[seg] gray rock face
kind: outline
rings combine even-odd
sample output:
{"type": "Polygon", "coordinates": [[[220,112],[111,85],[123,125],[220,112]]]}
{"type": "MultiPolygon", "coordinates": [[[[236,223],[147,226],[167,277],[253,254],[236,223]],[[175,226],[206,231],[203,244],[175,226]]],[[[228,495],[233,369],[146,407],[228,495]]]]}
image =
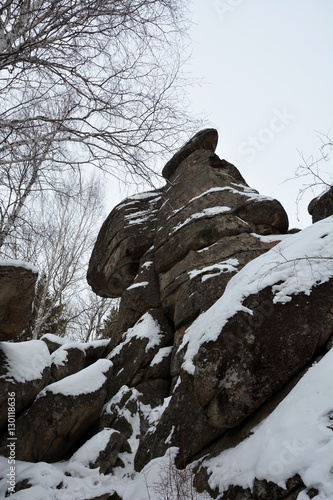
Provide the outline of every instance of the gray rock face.
{"type": "MultiPolygon", "coordinates": [[[[100,360],[91,366],[80,372],[48,386],[40,393],[28,410],[16,420],[16,459],[30,461],[45,461],[54,462],[62,459],[68,455],[79,441],[83,437],[98,418],[105,402],[107,391],[107,382],[110,376],[112,364],[106,360],[100,360]]],[[[7,435],[0,440],[0,453],[6,456],[8,452],[7,447],[7,435]]]]}
{"type": "Polygon", "coordinates": [[[104,297],[120,297],[126,288],[132,284],[138,270],[141,257],[152,245],[155,233],[156,213],[161,202],[161,194],[159,189],[151,192],[129,198],[116,207],[105,221],[98,236],[89,264],[87,275],[88,282],[97,294],[104,297]]]}
{"type": "Polygon", "coordinates": [[[156,234],[154,242],[155,252],[155,265],[159,278],[162,307],[165,313],[177,329],[193,320],[197,315],[210,307],[221,294],[231,276],[248,262],[269,249],[271,245],[262,242],[250,233],[267,234],[274,234],[288,231],[288,218],[283,208],[278,201],[260,195],[254,190],[250,189],[233,166],[233,177],[230,173],[230,166],[209,151],[200,150],[194,152],[183,161],[171,178],[171,184],[166,187],[163,196],[164,201],[158,213],[156,234]]]}
{"type": "Polygon", "coordinates": [[[28,268],[14,265],[0,265],[0,341],[10,340],[16,338],[25,328],[31,318],[32,304],[34,298],[35,286],[38,274],[28,268]]]}
{"type": "Polygon", "coordinates": [[[273,297],[270,289],[264,289],[256,295],[248,297],[244,305],[254,312],[251,316],[241,311],[230,319],[215,342],[202,345],[195,359],[194,392],[198,403],[204,409],[207,421],[215,427],[228,428],[236,426],[286,383],[305,365],[310,362],[316,352],[327,340],[333,328],[333,318],[331,314],[333,300],[326,299],[333,296],[333,279],[312,289],[311,300],[304,294],[295,295],[291,302],[273,305],[273,297]],[[285,328],[286,316],[288,320],[288,329],[285,328]],[[319,326],[317,317],[322,318],[319,326]],[[298,314],[301,309],[302,317],[298,314]]]}

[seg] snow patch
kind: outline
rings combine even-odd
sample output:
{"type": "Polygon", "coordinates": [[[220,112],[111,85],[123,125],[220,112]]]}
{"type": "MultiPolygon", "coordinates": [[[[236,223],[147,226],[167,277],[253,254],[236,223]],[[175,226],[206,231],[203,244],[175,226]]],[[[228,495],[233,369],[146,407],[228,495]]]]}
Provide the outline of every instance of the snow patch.
{"type": "Polygon", "coordinates": [[[86,368],[76,373],[45,387],[36,398],[44,397],[49,392],[56,394],[62,394],[68,396],[78,396],[82,394],[87,394],[95,392],[102,387],[106,380],[105,372],[106,374],[112,365],[112,362],[106,359],[101,359],[86,368]]]}
{"type": "Polygon", "coordinates": [[[174,346],[170,346],[168,347],[164,347],[159,349],[159,350],[152,360],[150,364],[150,366],[153,366],[159,364],[163,359],[171,354],[173,347],[174,346]]]}
{"type": "Polygon", "coordinates": [[[124,341],[121,343],[109,354],[108,359],[112,359],[114,357],[119,354],[123,347],[129,343],[133,338],[144,339],[148,339],[148,342],[145,348],[146,352],[160,343],[162,336],[159,324],[151,315],[148,311],[139,319],[135,325],[127,330],[123,335],[124,341]]]}
{"type": "MultiPolygon", "coordinates": [[[[141,268],[149,269],[153,263],[152,261],[146,261],[146,262],[142,264],[141,268]]],[[[148,250],[150,250],[154,247],[152,247],[148,250]]]]}
{"type": "Polygon", "coordinates": [[[90,439],[83,444],[72,456],[69,462],[80,462],[83,466],[88,467],[90,463],[92,463],[96,461],[101,451],[105,450],[112,434],[116,432],[118,435],[118,431],[112,429],[106,428],[96,434],[90,439]]]}
{"type": "Polygon", "coordinates": [[[29,341],[15,343],[1,342],[1,348],[4,353],[6,358],[6,362],[8,366],[6,374],[1,377],[9,381],[24,382],[42,378],[42,375],[45,368],[51,365],[51,356],[45,343],[41,340],[33,340],[29,341]]]}
{"type": "Polygon", "coordinates": [[[237,272],[238,270],[236,266],[239,265],[239,261],[236,259],[229,259],[218,263],[214,265],[208,266],[198,270],[189,271],[188,273],[190,280],[202,274],[206,275],[202,277],[201,282],[203,282],[210,278],[217,276],[224,273],[237,272]],[[219,271],[214,273],[213,271],[219,271]]]}
{"type": "Polygon", "coordinates": [[[60,337],[54,334],[44,334],[41,338],[41,340],[46,339],[53,343],[55,343],[59,345],[59,346],[64,344],[68,342],[68,339],[60,337]]]}
{"type": "Polygon", "coordinates": [[[0,266],[17,267],[24,268],[24,269],[32,271],[34,274],[38,274],[38,268],[30,263],[20,260],[9,259],[1,260],[0,258],[0,266]]]}
{"type": "Polygon", "coordinates": [[[148,285],[149,284],[148,281],[143,281],[145,282],[141,282],[130,285],[127,289],[128,290],[129,290],[140,287],[144,287],[148,285]]]}
{"type": "Polygon", "coordinates": [[[196,319],[186,331],[179,349],[187,348],[184,359],[183,368],[190,373],[194,374],[193,358],[202,344],[209,341],[215,341],[228,320],[239,311],[243,311],[251,315],[253,311],[243,306],[244,299],[250,295],[256,294],[267,287],[271,287],[274,295],[273,303],[279,302],[283,304],[292,300],[292,295],[303,293],[310,296],[313,286],[324,283],[333,277],[333,215],[309,227],[298,233],[290,235],[270,250],[250,262],[239,271],[228,283],[223,295],[205,312],[196,319]]]}

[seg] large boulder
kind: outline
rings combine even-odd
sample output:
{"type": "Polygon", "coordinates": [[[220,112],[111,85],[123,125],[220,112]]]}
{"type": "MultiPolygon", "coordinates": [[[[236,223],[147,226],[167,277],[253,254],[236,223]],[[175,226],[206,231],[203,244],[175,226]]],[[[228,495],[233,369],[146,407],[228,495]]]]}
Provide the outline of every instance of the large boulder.
{"type": "Polygon", "coordinates": [[[6,261],[0,263],[0,341],[11,340],[18,336],[24,329],[27,325],[31,317],[32,309],[32,304],[35,293],[35,286],[38,275],[37,269],[25,263],[16,261],[6,261]]]}
{"type": "Polygon", "coordinates": [[[87,275],[87,279],[94,292],[103,297],[120,297],[126,288],[132,284],[138,271],[140,259],[151,246],[154,238],[157,211],[161,203],[161,190],[155,190],[150,192],[132,196],[117,206],[110,214],[103,224],[99,234],[90,259],[87,275]]]}
{"type": "Polygon", "coordinates": [[[197,402],[204,409],[208,422],[215,427],[227,428],[236,426],[278,390],[310,361],[318,350],[326,343],[333,331],[333,277],[332,254],[333,243],[330,217],[296,234],[289,236],[276,247],[248,264],[230,280],[223,296],[191,325],[184,336],[179,355],[184,358],[183,369],[194,376],[194,390],[197,402]],[[305,247],[307,251],[307,258],[303,258],[305,247]],[[319,260],[315,255],[323,255],[319,260]]]}
{"type": "Polygon", "coordinates": [[[314,223],[327,217],[333,214],[333,186],[332,186],[311,201],[308,206],[308,211],[312,218],[312,222],[314,223]]]}
{"type": "Polygon", "coordinates": [[[35,340],[26,342],[14,343],[4,342],[0,343],[0,432],[5,429],[8,421],[8,416],[17,417],[30,405],[41,390],[49,383],[51,371],[51,357],[45,343],[39,340],[35,340]]]}
{"type": "MultiPolygon", "coordinates": [[[[17,419],[15,433],[15,449],[16,459],[33,462],[38,461],[54,462],[62,459],[74,451],[81,439],[85,437],[92,426],[97,420],[101,412],[107,396],[107,386],[110,382],[112,363],[104,358],[75,374],[47,386],[38,396],[28,410],[17,419]]],[[[9,453],[7,435],[0,442],[0,453],[6,457],[9,453]]]]}

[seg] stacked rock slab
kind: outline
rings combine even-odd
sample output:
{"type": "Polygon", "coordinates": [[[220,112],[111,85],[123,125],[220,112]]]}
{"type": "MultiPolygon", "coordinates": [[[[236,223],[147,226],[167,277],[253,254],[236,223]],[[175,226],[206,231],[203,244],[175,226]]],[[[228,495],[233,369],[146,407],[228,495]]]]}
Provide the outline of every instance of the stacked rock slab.
{"type": "Polygon", "coordinates": [[[169,180],[169,185],[163,190],[163,203],[158,213],[156,235],[154,241],[156,270],[159,276],[161,299],[165,314],[170,318],[177,329],[189,324],[197,315],[210,307],[221,294],[231,276],[248,262],[270,248],[270,244],[264,243],[253,234],[278,234],[287,232],[288,222],[286,213],[278,201],[260,195],[254,190],[250,189],[236,168],[227,162],[219,159],[214,153],[204,150],[197,150],[184,160],[169,180]]]}

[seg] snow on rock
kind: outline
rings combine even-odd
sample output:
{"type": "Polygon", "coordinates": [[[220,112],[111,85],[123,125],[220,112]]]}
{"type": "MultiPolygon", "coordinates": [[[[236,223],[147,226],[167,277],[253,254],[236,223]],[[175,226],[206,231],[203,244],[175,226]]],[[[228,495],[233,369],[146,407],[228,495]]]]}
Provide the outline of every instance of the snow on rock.
{"type": "MultiPolygon", "coordinates": [[[[255,479],[271,481],[285,489],[287,479],[299,474],[307,488],[314,488],[318,490],[318,494],[314,497],[318,500],[329,500],[333,498],[333,430],[332,426],[333,412],[333,350],[330,350],[318,363],[313,365],[284,400],[279,405],[257,428],[253,429],[253,434],[235,447],[224,451],[219,455],[204,462],[210,476],[209,483],[213,489],[217,487],[221,493],[225,491],[232,485],[238,485],[244,488],[252,488],[255,479]]],[[[306,493],[301,491],[296,500],[308,500],[306,493]]]]}
{"type": "Polygon", "coordinates": [[[211,217],[222,213],[228,212],[231,210],[230,207],[222,206],[213,206],[215,207],[210,207],[202,210],[201,212],[195,213],[193,214],[189,217],[183,222],[179,223],[173,228],[172,233],[176,232],[184,226],[194,221],[195,220],[207,217],[211,217]]]}
{"type": "Polygon", "coordinates": [[[38,268],[32,264],[21,260],[7,259],[4,260],[0,259],[0,266],[17,267],[23,268],[32,272],[36,274],[38,273],[38,268]]]}
{"type": "Polygon", "coordinates": [[[202,344],[208,341],[215,341],[228,320],[240,310],[252,315],[251,310],[243,306],[245,298],[260,291],[267,287],[271,287],[274,295],[273,303],[285,303],[291,301],[291,295],[302,293],[310,295],[313,286],[324,283],[333,277],[333,215],[307,228],[300,232],[289,236],[266,253],[251,261],[238,272],[228,283],[224,293],[208,310],[200,315],[185,332],[182,343],[179,350],[187,346],[183,368],[190,373],[194,373],[193,358],[202,344]]]}
{"type": "Polygon", "coordinates": [[[113,350],[109,356],[109,359],[111,359],[117,355],[121,351],[125,345],[129,344],[134,338],[143,339],[148,339],[148,342],[145,348],[146,352],[153,347],[159,344],[162,337],[160,327],[158,323],[152,316],[148,311],[141,317],[133,327],[128,329],[125,333],[123,337],[125,340],[113,350]]]}
{"type": "Polygon", "coordinates": [[[98,459],[100,452],[104,450],[107,446],[110,439],[111,435],[118,432],[112,429],[106,428],[96,434],[90,439],[83,444],[72,456],[69,463],[77,462],[81,463],[85,467],[89,467],[89,464],[94,463],[98,459]]]}
{"type": "Polygon", "coordinates": [[[75,342],[71,341],[73,342],[68,342],[60,346],[57,350],[53,352],[51,356],[53,364],[59,366],[64,365],[68,358],[68,350],[73,348],[81,350],[83,352],[85,352],[85,345],[78,342],[75,342]]]}
{"type": "Polygon", "coordinates": [[[232,272],[236,272],[239,270],[235,266],[239,265],[239,261],[234,258],[230,259],[226,260],[210,266],[207,266],[199,270],[196,269],[188,272],[188,274],[191,280],[197,276],[202,274],[206,275],[201,278],[202,283],[203,282],[210,278],[220,275],[221,273],[232,272]],[[212,271],[217,271],[215,273],[212,271]]]}
{"type": "Polygon", "coordinates": [[[81,394],[86,394],[95,392],[102,387],[106,379],[105,373],[109,370],[112,365],[112,362],[106,359],[101,359],[79,372],[69,376],[45,387],[38,396],[38,398],[45,396],[47,392],[51,392],[55,394],[59,393],[68,396],[77,396],[81,394]]]}
{"type": "Polygon", "coordinates": [[[40,340],[33,340],[29,341],[16,343],[9,343],[5,342],[1,343],[1,348],[6,357],[7,369],[7,373],[2,377],[7,380],[19,382],[25,382],[41,378],[45,368],[51,365],[51,357],[48,349],[45,343],[40,340]]]}
{"type": "Polygon", "coordinates": [[[142,224],[155,218],[156,218],[156,214],[150,210],[146,210],[144,211],[140,211],[134,212],[125,216],[124,218],[128,225],[135,225],[142,224]]]}
{"type": "Polygon", "coordinates": [[[135,288],[148,286],[148,281],[144,281],[144,282],[135,283],[128,287],[127,290],[130,290],[135,288]]]}
{"type": "MultiPolygon", "coordinates": [[[[331,500],[333,496],[332,467],[333,447],[332,415],[333,407],[333,349],[318,363],[313,365],[284,400],[279,405],[257,428],[253,429],[253,434],[235,447],[225,451],[216,457],[204,460],[203,466],[208,468],[210,476],[209,483],[212,488],[218,487],[222,494],[230,485],[237,485],[251,489],[255,478],[273,482],[283,487],[287,479],[298,473],[307,488],[315,488],[319,491],[314,500],[331,500]]],[[[124,469],[118,467],[113,474],[104,475],[99,473],[98,469],[89,469],[86,464],[106,442],[109,430],[104,430],[99,436],[89,441],[73,455],[71,460],[52,464],[40,463],[16,462],[16,482],[27,479],[32,487],[18,492],[12,495],[13,500],[73,500],[97,497],[106,493],[117,492],[123,500],[159,500],[159,486],[162,480],[171,471],[178,448],[169,448],[165,455],[149,462],[141,473],[134,473],[130,461],[124,469]]],[[[4,499],[8,484],[4,474],[0,481],[0,497],[4,499]]],[[[8,468],[8,459],[0,456],[0,469],[5,472],[8,468]]],[[[194,492],[194,496],[197,500],[210,498],[207,493],[200,495],[194,492]]],[[[305,491],[298,495],[297,500],[309,500],[305,491]]],[[[189,479],[193,477],[190,469],[186,468],[183,476],[189,479]]],[[[123,390],[112,401],[123,398],[123,390]]]]}
{"type": "Polygon", "coordinates": [[[172,346],[168,346],[160,349],[159,350],[152,360],[150,364],[150,366],[158,365],[162,360],[163,359],[171,354],[173,348],[172,346]]]}
{"type": "Polygon", "coordinates": [[[68,343],[68,339],[67,338],[59,337],[58,335],[52,334],[44,334],[41,339],[45,339],[55,343],[61,345],[68,343]]]}

